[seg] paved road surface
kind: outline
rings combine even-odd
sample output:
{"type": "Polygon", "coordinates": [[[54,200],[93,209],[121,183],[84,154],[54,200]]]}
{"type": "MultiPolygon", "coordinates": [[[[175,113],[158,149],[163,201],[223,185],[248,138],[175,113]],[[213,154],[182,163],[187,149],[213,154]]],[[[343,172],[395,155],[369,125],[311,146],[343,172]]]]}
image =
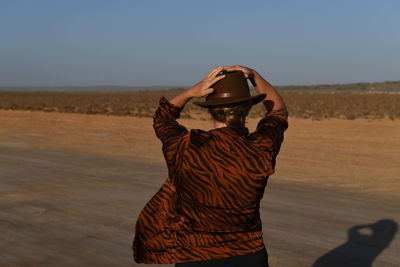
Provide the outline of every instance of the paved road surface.
{"type": "MultiPolygon", "coordinates": [[[[132,159],[123,161],[100,156],[62,151],[40,150],[30,150],[16,143],[8,143],[2,142],[0,149],[0,266],[158,266],[135,264],[132,259],[131,248],[134,226],[138,213],[166,178],[166,166],[152,165],[132,159]]],[[[351,195],[345,192],[321,187],[285,182],[271,175],[261,207],[265,243],[269,254],[271,266],[329,266],[326,262],[337,261],[336,266],[342,266],[347,261],[352,261],[351,266],[365,266],[373,261],[373,266],[400,266],[400,240],[397,228],[400,221],[400,202],[371,198],[366,195],[351,195]],[[351,228],[359,225],[367,225],[360,229],[351,228]]]]}

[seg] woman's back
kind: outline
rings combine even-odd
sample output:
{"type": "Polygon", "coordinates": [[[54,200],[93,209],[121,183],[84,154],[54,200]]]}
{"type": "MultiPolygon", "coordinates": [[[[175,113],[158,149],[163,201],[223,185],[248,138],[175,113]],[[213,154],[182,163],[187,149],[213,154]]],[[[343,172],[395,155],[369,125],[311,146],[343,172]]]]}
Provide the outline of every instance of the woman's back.
{"type": "Polygon", "coordinates": [[[216,231],[223,232],[242,231],[259,228],[259,202],[263,195],[268,176],[273,173],[272,160],[273,154],[265,140],[261,140],[253,135],[248,136],[239,134],[230,127],[222,127],[207,132],[195,130],[191,131],[190,141],[183,155],[178,186],[183,205],[187,204],[181,211],[191,217],[194,229],[201,231],[216,231]]]}
{"type": "Polygon", "coordinates": [[[279,111],[267,112],[259,122],[255,131],[251,134],[236,131],[228,126],[207,131],[196,129],[189,130],[176,121],[182,109],[172,104],[163,96],[159,100],[160,105],[154,116],[154,127],[156,134],[163,143],[163,151],[169,171],[169,177],[157,193],[140,213],[136,226],[136,233],[133,245],[136,263],[167,263],[197,261],[243,255],[265,248],[262,237],[259,203],[263,196],[268,177],[274,172],[276,155],[278,155],[284,132],[287,128],[287,114],[279,111]]]}

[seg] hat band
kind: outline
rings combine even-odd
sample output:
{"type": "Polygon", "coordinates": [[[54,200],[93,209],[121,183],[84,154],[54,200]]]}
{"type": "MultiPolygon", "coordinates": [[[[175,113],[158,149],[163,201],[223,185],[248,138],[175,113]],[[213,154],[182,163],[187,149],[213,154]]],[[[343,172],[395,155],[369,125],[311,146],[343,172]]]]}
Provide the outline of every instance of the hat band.
{"type": "Polygon", "coordinates": [[[229,98],[234,97],[247,97],[252,96],[249,93],[249,92],[242,94],[244,93],[238,93],[224,92],[226,93],[222,93],[213,95],[208,95],[208,98],[207,96],[206,100],[213,99],[229,98]]]}

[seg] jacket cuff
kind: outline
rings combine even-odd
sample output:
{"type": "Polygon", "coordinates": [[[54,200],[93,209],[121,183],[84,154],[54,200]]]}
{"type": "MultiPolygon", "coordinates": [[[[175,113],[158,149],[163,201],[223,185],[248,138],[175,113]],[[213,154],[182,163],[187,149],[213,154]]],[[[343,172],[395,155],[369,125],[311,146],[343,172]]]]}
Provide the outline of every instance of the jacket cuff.
{"type": "Polygon", "coordinates": [[[161,96],[159,100],[159,105],[166,110],[170,114],[175,118],[179,118],[180,117],[180,113],[183,109],[183,107],[179,107],[171,103],[166,97],[162,96],[161,96]]]}
{"type": "Polygon", "coordinates": [[[267,116],[275,116],[285,120],[288,120],[288,114],[287,110],[281,109],[279,110],[275,110],[268,113],[267,116]]]}

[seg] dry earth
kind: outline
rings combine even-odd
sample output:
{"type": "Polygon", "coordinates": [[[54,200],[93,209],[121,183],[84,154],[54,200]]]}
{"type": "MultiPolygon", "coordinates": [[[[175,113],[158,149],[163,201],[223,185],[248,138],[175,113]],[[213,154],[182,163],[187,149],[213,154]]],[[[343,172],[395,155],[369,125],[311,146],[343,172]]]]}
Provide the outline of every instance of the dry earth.
{"type": "MultiPolygon", "coordinates": [[[[151,118],[147,118],[0,110],[0,233],[0,266],[137,266],[131,259],[130,243],[133,236],[133,226],[139,212],[166,178],[167,171],[161,152],[161,145],[153,131],[151,118]]],[[[400,239],[394,228],[400,221],[400,122],[388,120],[333,120],[314,121],[303,119],[290,119],[289,126],[278,160],[276,172],[270,179],[262,204],[262,216],[265,242],[269,253],[271,266],[310,266],[326,253],[331,252],[330,256],[339,261],[344,259],[345,255],[360,256],[377,266],[399,266],[400,239]],[[361,232],[369,245],[354,240],[354,236],[347,236],[347,232],[352,226],[370,224],[361,232]],[[380,231],[375,225],[386,225],[386,231],[380,231]],[[389,219],[382,224],[374,224],[383,219],[389,219]]],[[[180,118],[180,122],[189,128],[212,129],[210,122],[180,118]]],[[[250,131],[254,130],[258,120],[250,119],[248,125],[250,131]]]]}

